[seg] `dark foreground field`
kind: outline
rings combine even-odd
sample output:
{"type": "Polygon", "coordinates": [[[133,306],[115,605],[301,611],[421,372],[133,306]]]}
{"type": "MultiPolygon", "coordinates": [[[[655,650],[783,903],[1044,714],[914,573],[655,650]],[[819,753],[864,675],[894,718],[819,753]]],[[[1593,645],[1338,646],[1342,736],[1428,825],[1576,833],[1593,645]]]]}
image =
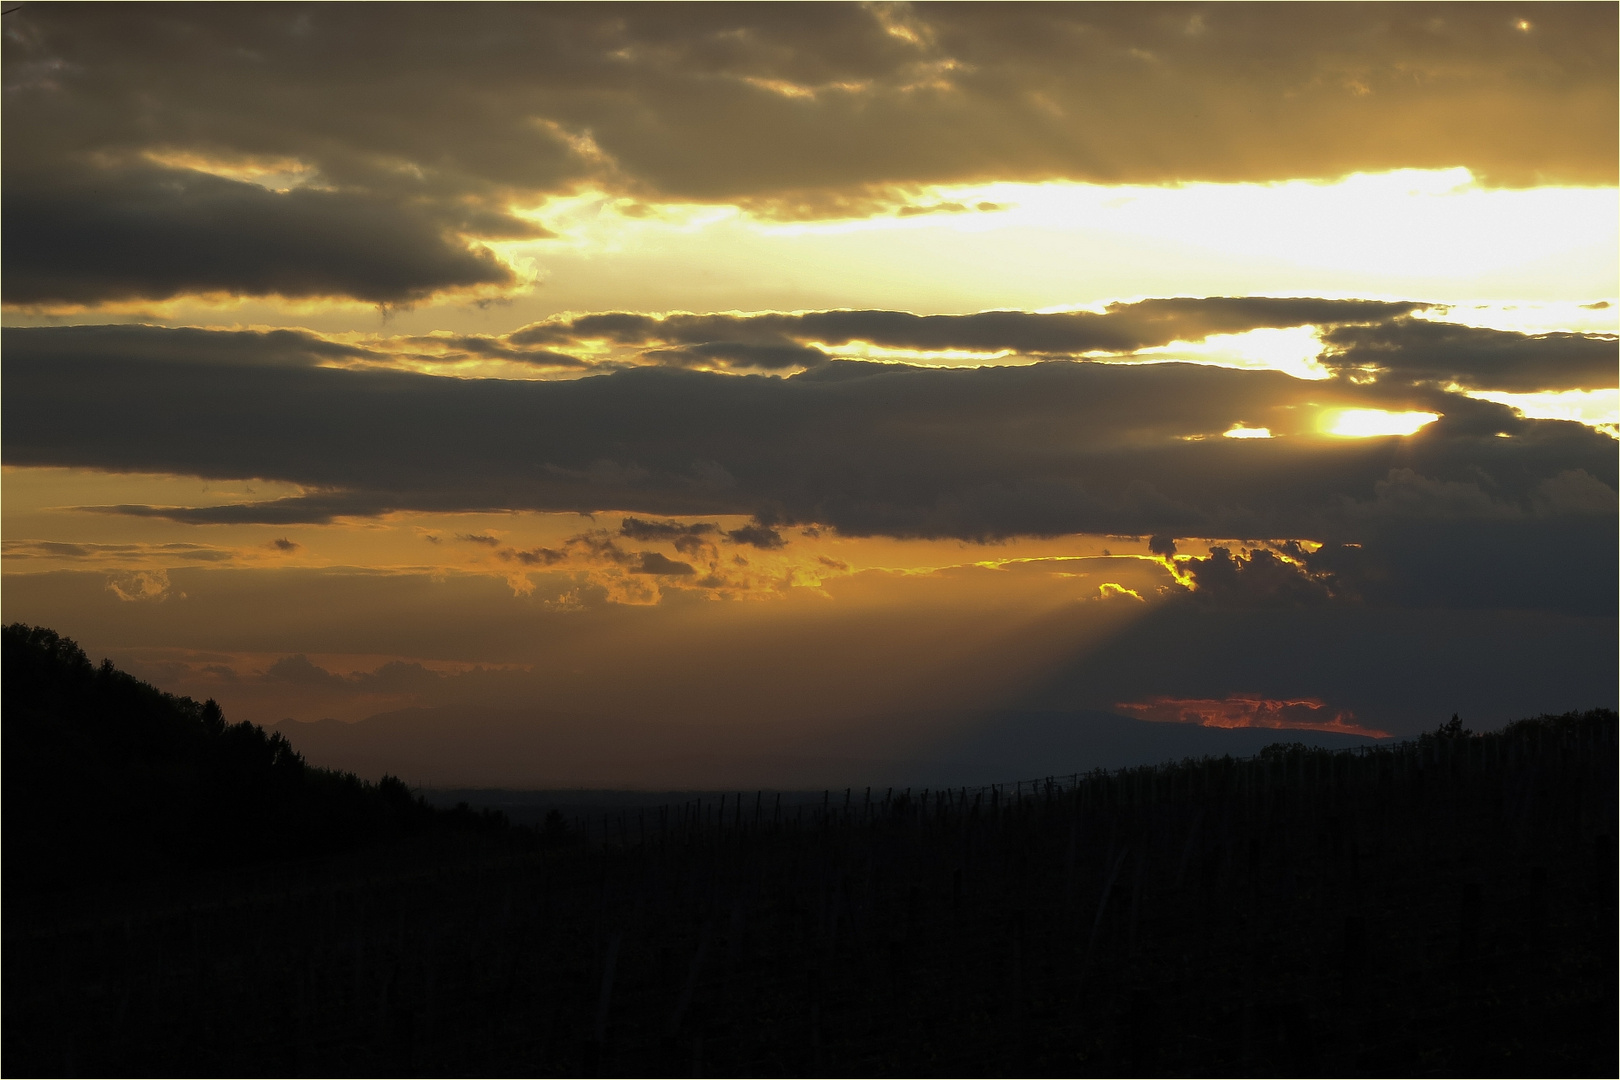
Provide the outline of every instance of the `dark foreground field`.
{"type": "Polygon", "coordinates": [[[1616,1068],[1616,715],[1596,712],[1523,722],[1481,737],[1456,732],[1362,753],[1275,747],[1253,761],[1211,760],[996,789],[828,794],[823,803],[782,809],[753,794],[631,812],[582,829],[423,829],[322,858],[36,890],[6,874],[3,1067],[8,1074],[1081,1075],[1614,1075],[1616,1068]]]}

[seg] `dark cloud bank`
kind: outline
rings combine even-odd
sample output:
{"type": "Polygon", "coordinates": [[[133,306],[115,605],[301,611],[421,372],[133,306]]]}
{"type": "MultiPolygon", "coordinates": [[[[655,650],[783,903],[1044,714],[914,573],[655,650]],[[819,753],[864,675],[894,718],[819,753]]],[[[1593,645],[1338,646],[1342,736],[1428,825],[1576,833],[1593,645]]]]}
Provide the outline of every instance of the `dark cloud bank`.
{"type": "Polygon", "coordinates": [[[1100,311],[1038,313],[1010,310],[928,316],[885,309],[723,314],[604,312],[545,320],[502,335],[438,335],[386,338],[364,345],[333,341],[303,330],[226,332],[138,325],[88,325],[10,330],[6,346],[34,358],[185,361],[204,364],[310,366],[326,363],[389,366],[402,359],[450,363],[497,358],[564,375],[642,365],[738,372],[788,373],[813,369],[838,356],[840,348],[861,344],[919,352],[946,350],[1034,359],[1120,358],[1145,349],[1262,329],[1320,326],[1324,348],[1317,360],[1364,396],[1377,393],[1371,383],[1403,399],[1415,392],[1451,389],[1529,392],[1615,387],[1620,354],[1614,334],[1505,332],[1438,321],[1444,307],[1420,302],[1253,297],[1178,297],[1115,303],[1100,311]],[[607,358],[580,359],[606,346],[607,358]]]}
{"type": "Polygon", "coordinates": [[[441,290],[507,286],[511,275],[478,242],[546,234],[511,209],[585,184],[646,200],[728,201],[785,217],[947,210],[915,202],[919,185],[992,179],[1154,183],[1325,178],[1393,168],[1466,166],[1493,184],[1616,182],[1616,16],[1612,4],[1538,5],[1524,12],[1499,5],[579,5],[440,7],[429,5],[27,5],[7,15],[4,45],[5,302],[24,306],[160,299],[183,293],[330,295],[401,304],[441,290]]]}
{"type": "Polygon", "coordinates": [[[1518,393],[1613,387],[1620,355],[1614,335],[1573,333],[1528,334],[1447,323],[1420,314],[1443,315],[1437,306],[1419,302],[1252,297],[1180,297],[1111,304],[1102,311],[1040,313],[1006,310],[957,315],[923,315],[887,310],[841,310],[795,313],[650,315],[615,311],[547,320],[467,348],[469,353],[523,359],[532,349],[536,365],[554,364],[555,350],[602,342],[640,350],[641,359],[654,364],[728,370],[788,371],[815,367],[853,343],[920,352],[947,350],[1052,358],[1120,354],[1259,329],[1316,326],[1324,328],[1319,362],[1339,376],[1403,391],[1418,387],[1518,393]]]}
{"type": "Polygon", "coordinates": [[[172,170],[142,169],[5,174],[5,302],[19,305],[167,299],[180,295],[218,292],[289,297],[346,296],[378,303],[408,302],[445,289],[512,284],[513,274],[484,249],[473,250],[446,237],[446,225],[417,209],[347,192],[296,190],[278,195],[255,184],[172,170]]]}
{"type": "Polygon", "coordinates": [[[961,314],[920,315],[892,310],[839,310],[793,313],[710,314],[606,312],[548,320],[516,330],[498,341],[513,358],[537,347],[573,348],[584,342],[603,342],[642,350],[648,360],[670,366],[712,366],[736,369],[782,370],[812,367],[830,358],[824,350],[861,342],[885,348],[920,351],[953,350],[994,354],[1007,351],[1030,356],[1065,357],[1091,353],[1124,353],[1227,333],[1296,326],[1388,323],[1431,306],[1416,302],[1250,297],[1181,297],[1112,304],[1102,311],[1043,313],[1006,310],[961,314]]]}
{"type": "MultiPolygon", "coordinates": [[[[106,510],[197,523],[298,523],[399,510],[620,510],[658,516],[755,515],[757,531],[731,541],[772,547],[772,526],[822,524],[849,534],[978,539],[1085,532],[1147,536],[1316,541],[1326,546],[1198,565],[1210,596],[1307,605],[1327,597],[1381,602],[1544,607],[1613,613],[1616,462],[1613,439],[1576,423],[1524,420],[1510,410],[1393,374],[1366,384],[1176,363],[1137,365],[1054,362],[955,371],[831,360],[787,379],[644,367],[564,382],[469,380],[312,366],[332,345],[306,336],[78,327],[6,329],[5,462],[15,465],[63,465],[297,482],[311,493],[273,502],[204,507],[116,506],[106,510]],[[1311,433],[1319,405],[1432,408],[1442,418],[1408,438],[1340,440],[1311,433]],[[1228,440],[1220,434],[1239,421],[1285,434],[1272,440],[1228,440]]],[[[1509,368],[1562,381],[1569,353],[1615,351],[1612,339],[1516,336],[1513,349],[1493,348],[1476,370],[1487,383],[1509,368]]],[[[1379,347],[1380,366],[1393,372],[1465,371],[1471,352],[1439,343],[1412,362],[1402,350],[1379,347]]],[[[1411,331],[1427,343],[1429,327],[1399,315],[1382,323],[1386,342],[1411,331]]],[[[642,562],[643,573],[681,574],[680,565],[642,562]]]]}

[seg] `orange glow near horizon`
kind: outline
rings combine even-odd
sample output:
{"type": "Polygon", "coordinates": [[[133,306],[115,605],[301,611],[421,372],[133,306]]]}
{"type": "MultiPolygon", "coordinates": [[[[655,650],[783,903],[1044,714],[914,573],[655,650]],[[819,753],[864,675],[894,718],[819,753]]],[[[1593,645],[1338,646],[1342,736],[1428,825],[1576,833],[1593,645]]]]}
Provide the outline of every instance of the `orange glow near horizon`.
{"type": "Polygon", "coordinates": [[[1389,733],[1355,723],[1354,713],[1346,709],[1336,709],[1315,698],[1270,699],[1255,695],[1236,694],[1220,699],[1187,699],[1159,696],[1137,703],[1117,703],[1115,707],[1138,719],[1154,722],[1191,724],[1225,729],[1250,728],[1336,732],[1375,738],[1389,738],[1389,733]]]}
{"type": "Polygon", "coordinates": [[[729,536],[752,520],[743,514],[686,516],[692,535],[636,538],[621,532],[625,519],[666,520],[656,515],[611,511],[594,514],[498,511],[458,513],[396,512],[373,518],[339,518],[327,523],[198,525],[114,512],[120,504],[206,507],[282,499],[311,493],[295,484],[251,479],[223,480],[160,474],[119,474],[80,469],[4,467],[6,531],[3,553],[7,575],[69,571],[104,573],[111,594],[128,601],[162,602],[184,588],[170,575],[193,568],[220,570],[316,570],[338,573],[468,575],[500,578],[514,598],[535,598],[584,586],[604,588],[603,602],[643,605],[682,595],[717,599],[774,600],[858,575],[925,577],[984,571],[999,580],[1049,579],[1069,601],[1157,601],[1168,584],[1144,538],[1081,534],[980,544],[947,539],[857,538],[814,526],[782,526],[780,547],[756,548],[729,536]],[[641,560],[648,551],[663,557],[651,572],[641,560]]]}

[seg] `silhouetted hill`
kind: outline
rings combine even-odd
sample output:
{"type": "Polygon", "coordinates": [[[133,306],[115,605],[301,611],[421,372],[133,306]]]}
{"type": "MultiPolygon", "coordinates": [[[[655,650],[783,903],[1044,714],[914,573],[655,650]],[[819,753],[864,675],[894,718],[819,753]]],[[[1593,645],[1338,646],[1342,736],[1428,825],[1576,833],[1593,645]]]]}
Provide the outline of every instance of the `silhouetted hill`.
{"type": "MultiPolygon", "coordinates": [[[[162,904],[106,887],[92,904],[12,904],[21,843],[37,868],[99,885],[132,873],[325,850],[448,821],[395,788],[306,767],[283,739],[89,662],[74,645],[45,630],[11,626],[5,635],[7,853],[3,1065],[8,1074],[229,1075],[1611,1075],[1615,1072],[1617,732],[1612,710],[1543,717],[1474,736],[1457,720],[1413,741],[1336,750],[1278,743],[1245,760],[1222,757],[990,787],[830,792],[818,799],[735,792],[659,806],[605,803],[587,830],[546,826],[554,844],[403,843],[221,875],[172,875],[162,904]]],[[[996,728],[960,728],[958,751],[993,750],[996,728]]],[[[1024,731],[1042,747],[1067,720],[1036,717],[1024,731]]]]}
{"type": "Polygon", "coordinates": [[[475,820],[429,807],[391,776],[371,784],[351,774],[310,767],[285,737],[249,723],[228,724],[217,704],[167,694],[106,663],[94,667],[76,643],[48,629],[18,623],[3,630],[4,782],[6,895],[48,891],[69,886],[322,855],[422,832],[444,822],[500,825],[493,815],[475,820]]]}

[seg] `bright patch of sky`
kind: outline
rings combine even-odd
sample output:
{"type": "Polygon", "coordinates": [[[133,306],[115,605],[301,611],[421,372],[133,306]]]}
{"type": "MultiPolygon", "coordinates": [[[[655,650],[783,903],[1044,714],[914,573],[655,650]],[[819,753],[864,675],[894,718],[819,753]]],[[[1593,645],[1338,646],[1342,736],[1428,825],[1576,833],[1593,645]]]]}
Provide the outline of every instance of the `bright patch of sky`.
{"type": "Polygon", "coordinates": [[[1527,418],[1578,421],[1620,437],[1620,389],[1600,389],[1520,394],[1483,391],[1470,392],[1468,396],[1511,406],[1527,418]]]}
{"type": "MultiPolygon", "coordinates": [[[[1456,305],[1453,315],[1507,328],[1614,330],[1614,310],[1581,307],[1620,295],[1613,243],[1620,221],[1614,188],[1486,189],[1462,169],[1359,174],[1334,183],[1196,184],[1162,187],[1003,183],[918,192],[911,205],[958,204],[963,210],[818,223],[759,221],[730,206],[646,206],[597,192],[551,201],[534,212],[558,237],[496,245],[533,284],[499,303],[439,302],[389,312],[385,323],[392,333],[501,332],[565,311],[736,311],[888,308],[922,313],[1066,309],[1140,297],[1250,295],[1421,299],[1456,305]]],[[[118,316],[177,325],[299,325],[326,332],[382,328],[376,309],[355,303],[292,306],[272,300],[182,301],[118,316]]]]}
{"type": "Polygon", "coordinates": [[[1587,302],[1455,303],[1415,312],[1414,317],[1435,321],[1504,331],[1534,334],[1565,332],[1615,334],[1620,331],[1620,301],[1612,299],[1587,302]]]}
{"type": "Polygon", "coordinates": [[[1431,412],[1407,411],[1400,412],[1374,409],[1341,409],[1323,412],[1320,422],[1321,431],[1331,435],[1356,438],[1411,435],[1426,425],[1439,419],[1439,415],[1431,412]]]}
{"type": "Polygon", "coordinates": [[[1242,333],[1212,335],[1200,342],[1176,342],[1164,347],[1142,350],[1132,354],[1133,359],[1179,360],[1233,368],[1278,370],[1302,379],[1321,379],[1330,377],[1331,372],[1316,360],[1322,350],[1318,328],[1311,326],[1285,328],[1263,328],[1242,333]]]}

